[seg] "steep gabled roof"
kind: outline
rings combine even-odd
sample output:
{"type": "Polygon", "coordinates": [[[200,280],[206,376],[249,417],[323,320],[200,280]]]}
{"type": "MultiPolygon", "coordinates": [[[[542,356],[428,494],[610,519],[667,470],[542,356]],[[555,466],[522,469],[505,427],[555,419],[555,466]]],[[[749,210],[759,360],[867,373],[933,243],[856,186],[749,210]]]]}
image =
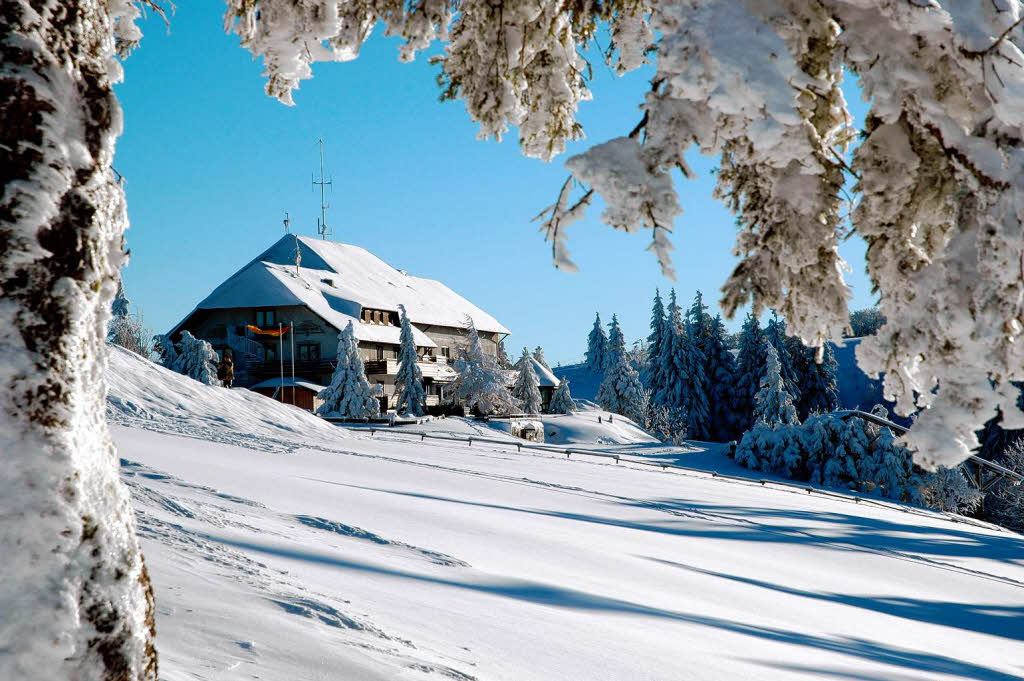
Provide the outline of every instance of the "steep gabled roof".
{"type": "Polygon", "coordinates": [[[506,334],[510,331],[493,317],[440,282],[435,280],[417,277],[395,268],[367,250],[357,246],[312,238],[286,235],[257,258],[264,261],[285,265],[294,265],[296,246],[298,242],[303,267],[333,273],[333,283],[340,295],[362,307],[397,311],[399,303],[404,305],[413,323],[463,328],[467,316],[472,318],[477,330],[484,332],[506,334]]]}
{"type": "MultiPolygon", "coordinates": [[[[479,331],[505,334],[510,332],[494,318],[438,281],[415,277],[393,267],[363,248],[305,237],[286,235],[220,285],[170,332],[174,333],[197,310],[249,307],[305,306],[336,328],[342,329],[352,320],[356,338],[360,341],[399,344],[399,327],[361,323],[359,319],[361,308],[397,311],[399,304],[404,305],[411,321],[417,324],[462,327],[468,315],[479,331]],[[296,246],[299,250],[300,266],[295,268],[296,246]]],[[[415,327],[413,331],[416,345],[426,347],[437,347],[435,343],[415,327]]]]}

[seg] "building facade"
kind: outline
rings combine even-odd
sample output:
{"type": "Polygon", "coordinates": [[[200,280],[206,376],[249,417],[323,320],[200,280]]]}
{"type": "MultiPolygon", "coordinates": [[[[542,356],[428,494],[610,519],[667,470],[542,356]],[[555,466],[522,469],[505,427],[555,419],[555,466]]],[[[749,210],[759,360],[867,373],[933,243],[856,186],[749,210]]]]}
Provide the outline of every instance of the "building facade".
{"type": "Polygon", "coordinates": [[[429,407],[447,403],[446,387],[456,376],[449,363],[467,337],[467,321],[473,320],[485,352],[496,356],[498,344],[509,332],[499,321],[438,281],[416,277],[391,266],[361,247],[287,234],[220,285],[169,332],[175,341],[184,329],[211,343],[219,353],[231,352],[235,363],[235,385],[247,388],[278,377],[290,378],[294,367],[295,377],[318,385],[328,385],[335,367],[339,332],[351,322],[370,382],[380,387],[383,407],[393,404],[398,361],[400,326],[399,305],[404,306],[411,322],[429,407]]]}

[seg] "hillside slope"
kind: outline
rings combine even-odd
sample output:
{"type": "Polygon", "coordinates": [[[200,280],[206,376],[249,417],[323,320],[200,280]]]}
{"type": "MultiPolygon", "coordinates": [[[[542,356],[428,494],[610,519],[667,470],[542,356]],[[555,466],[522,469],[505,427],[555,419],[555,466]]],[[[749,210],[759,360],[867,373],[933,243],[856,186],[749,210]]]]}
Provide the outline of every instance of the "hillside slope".
{"type": "Polygon", "coordinates": [[[269,401],[182,382],[156,366],[146,371],[128,361],[114,361],[111,379],[118,424],[113,427],[156,591],[161,677],[169,681],[200,679],[324,680],[329,679],[546,680],[901,679],[1018,679],[1024,642],[1024,542],[1019,535],[896,506],[876,507],[748,483],[517,451],[501,445],[413,442],[410,437],[341,431],[269,401]]]}

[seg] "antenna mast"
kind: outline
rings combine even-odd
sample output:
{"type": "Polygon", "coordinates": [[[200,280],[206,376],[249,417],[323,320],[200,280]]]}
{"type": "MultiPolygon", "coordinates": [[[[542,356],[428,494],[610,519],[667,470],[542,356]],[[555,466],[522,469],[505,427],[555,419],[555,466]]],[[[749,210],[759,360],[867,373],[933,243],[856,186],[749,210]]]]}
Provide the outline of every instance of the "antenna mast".
{"type": "Polygon", "coordinates": [[[321,171],[319,180],[313,179],[312,184],[314,187],[319,186],[321,195],[321,216],[318,220],[317,227],[317,233],[323,239],[333,234],[333,230],[328,225],[326,219],[326,212],[330,205],[326,203],[325,188],[330,185],[333,188],[332,180],[327,180],[325,176],[324,151],[324,141],[321,136],[317,142],[320,154],[320,169],[321,171]]]}

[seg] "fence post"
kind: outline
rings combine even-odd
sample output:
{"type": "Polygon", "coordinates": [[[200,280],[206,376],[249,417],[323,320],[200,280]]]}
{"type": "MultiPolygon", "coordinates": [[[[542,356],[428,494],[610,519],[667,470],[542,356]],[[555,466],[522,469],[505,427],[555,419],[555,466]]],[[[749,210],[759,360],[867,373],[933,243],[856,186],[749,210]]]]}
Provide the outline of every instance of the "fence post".
{"type": "Polygon", "coordinates": [[[471,447],[473,441],[471,437],[469,438],[468,439],[468,446],[471,447]]]}

